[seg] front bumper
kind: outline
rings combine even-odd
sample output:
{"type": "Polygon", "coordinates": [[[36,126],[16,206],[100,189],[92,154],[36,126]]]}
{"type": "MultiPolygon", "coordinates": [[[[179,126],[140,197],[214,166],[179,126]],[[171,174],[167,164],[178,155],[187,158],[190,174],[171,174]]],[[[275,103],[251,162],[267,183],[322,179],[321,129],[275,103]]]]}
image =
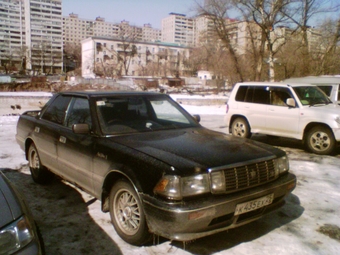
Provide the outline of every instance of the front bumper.
{"type": "Polygon", "coordinates": [[[187,241],[199,238],[237,227],[258,219],[263,215],[272,211],[284,205],[284,197],[294,189],[296,184],[296,178],[294,174],[289,173],[272,182],[265,184],[255,188],[226,195],[214,196],[210,196],[207,198],[200,198],[196,200],[177,202],[167,202],[148,196],[142,195],[148,226],[151,232],[157,235],[165,237],[171,240],[187,241]],[[250,212],[234,216],[236,205],[265,196],[272,193],[275,195],[272,204],[266,206],[250,212]]]}

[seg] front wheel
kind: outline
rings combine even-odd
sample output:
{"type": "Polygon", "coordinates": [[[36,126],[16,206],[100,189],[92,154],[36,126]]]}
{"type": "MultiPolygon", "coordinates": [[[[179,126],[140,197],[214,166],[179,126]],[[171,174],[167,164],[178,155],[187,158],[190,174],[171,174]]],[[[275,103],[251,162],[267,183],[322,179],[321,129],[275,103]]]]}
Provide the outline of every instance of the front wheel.
{"type": "Polygon", "coordinates": [[[110,194],[110,214],[112,223],[116,231],[121,238],[128,243],[135,245],[143,245],[150,239],[151,235],[149,232],[141,202],[136,192],[133,188],[131,184],[123,180],[119,180],[112,188],[110,194]]]}
{"type": "Polygon", "coordinates": [[[52,179],[53,175],[47,168],[42,165],[40,159],[36,146],[32,143],[29,148],[28,152],[28,156],[29,166],[32,178],[35,182],[41,184],[45,184],[49,183],[52,179]]]}
{"type": "Polygon", "coordinates": [[[332,132],[329,128],[322,126],[316,126],[309,130],[306,136],[305,141],[308,150],[315,154],[326,155],[331,154],[335,147],[336,142],[332,132]]]}
{"type": "Polygon", "coordinates": [[[245,138],[251,138],[250,127],[246,119],[241,117],[239,117],[234,120],[233,121],[231,125],[231,132],[233,136],[235,136],[245,138]]]}

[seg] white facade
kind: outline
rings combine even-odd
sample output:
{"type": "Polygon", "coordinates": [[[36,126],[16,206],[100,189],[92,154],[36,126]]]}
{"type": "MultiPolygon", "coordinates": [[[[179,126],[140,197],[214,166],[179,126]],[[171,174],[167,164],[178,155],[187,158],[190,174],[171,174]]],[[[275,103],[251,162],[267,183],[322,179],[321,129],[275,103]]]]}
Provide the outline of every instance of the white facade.
{"type": "Polygon", "coordinates": [[[190,18],[187,18],[186,15],[175,13],[170,13],[170,16],[166,17],[167,18],[162,19],[162,40],[163,42],[183,44],[184,45],[190,46],[194,45],[194,20],[190,18]]]}
{"type": "Polygon", "coordinates": [[[199,46],[202,44],[207,43],[210,41],[214,41],[216,37],[215,35],[214,37],[214,30],[213,32],[214,26],[213,21],[206,16],[202,15],[203,16],[197,16],[194,20],[194,40],[195,46],[199,46]]]}
{"type": "Polygon", "coordinates": [[[213,74],[209,71],[203,70],[199,70],[197,74],[198,78],[201,80],[212,80],[213,76],[213,74]]]}
{"type": "Polygon", "coordinates": [[[100,37],[91,37],[82,41],[82,76],[85,78],[92,78],[98,76],[113,77],[123,75],[143,76],[147,75],[160,76],[173,76],[177,74],[183,75],[186,72],[183,61],[189,58],[190,48],[174,44],[155,42],[155,43],[139,41],[125,41],[116,38],[100,37]]]}
{"type": "Polygon", "coordinates": [[[0,23],[5,25],[0,26],[0,41],[2,50],[0,56],[1,61],[9,63],[10,66],[15,66],[16,70],[24,68],[43,73],[62,72],[62,54],[63,50],[62,41],[62,0],[2,0],[0,3],[0,23]]]}

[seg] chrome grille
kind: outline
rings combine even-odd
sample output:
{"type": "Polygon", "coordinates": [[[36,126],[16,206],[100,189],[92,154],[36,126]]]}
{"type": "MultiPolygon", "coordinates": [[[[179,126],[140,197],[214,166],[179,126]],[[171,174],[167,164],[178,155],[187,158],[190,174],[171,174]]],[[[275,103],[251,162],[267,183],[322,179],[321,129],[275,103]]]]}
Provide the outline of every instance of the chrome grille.
{"type": "Polygon", "coordinates": [[[226,192],[230,193],[231,192],[236,191],[247,188],[257,186],[262,184],[276,179],[275,170],[275,164],[274,160],[269,160],[267,161],[259,162],[247,165],[235,167],[222,170],[224,171],[226,188],[226,192]]]}

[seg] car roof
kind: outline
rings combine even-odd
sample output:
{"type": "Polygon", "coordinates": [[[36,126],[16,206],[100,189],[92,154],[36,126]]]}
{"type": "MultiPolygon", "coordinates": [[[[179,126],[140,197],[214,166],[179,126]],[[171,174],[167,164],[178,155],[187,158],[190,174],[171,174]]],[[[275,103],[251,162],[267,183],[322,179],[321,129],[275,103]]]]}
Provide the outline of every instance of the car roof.
{"type": "Polygon", "coordinates": [[[71,91],[59,92],[58,94],[74,96],[75,96],[97,97],[114,96],[142,96],[161,95],[165,95],[165,94],[154,92],[133,91],[97,91],[86,90],[82,91],[71,91]]]}
{"type": "Polygon", "coordinates": [[[296,87],[307,86],[311,86],[316,87],[316,85],[315,84],[305,83],[300,83],[276,82],[245,82],[241,83],[237,83],[240,85],[244,85],[261,86],[272,86],[289,87],[296,87]]]}
{"type": "Polygon", "coordinates": [[[301,77],[285,79],[284,82],[291,83],[308,83],[312,84],[323,85],[340,84],[340,76],[308,76],[304,77],[301,77]]]}

